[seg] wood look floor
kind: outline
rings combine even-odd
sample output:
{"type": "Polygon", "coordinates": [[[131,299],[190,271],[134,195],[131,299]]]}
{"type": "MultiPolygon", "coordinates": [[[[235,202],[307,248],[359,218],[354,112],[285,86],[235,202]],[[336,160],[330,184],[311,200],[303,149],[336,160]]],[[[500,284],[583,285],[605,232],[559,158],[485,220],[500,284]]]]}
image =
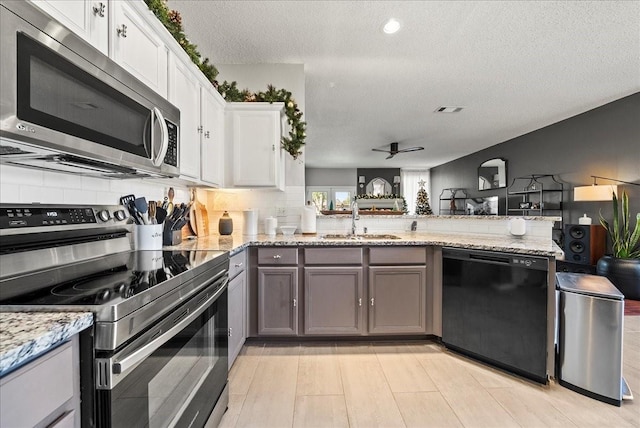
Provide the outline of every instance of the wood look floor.
{"type": "Polygon", "coordinates": [[[434,342],[334,342],[291,344],[283,343],[246,344],[230,372],[230,402],[220,427],[470,427],[640,427],[640,317],[626,316],[625,321],[624,346],[624,375],[636,397],[634,401],[625,401],[621,407],[612,406],[583,396],[556,384],[541,386],[449,352],[434,342]]]}

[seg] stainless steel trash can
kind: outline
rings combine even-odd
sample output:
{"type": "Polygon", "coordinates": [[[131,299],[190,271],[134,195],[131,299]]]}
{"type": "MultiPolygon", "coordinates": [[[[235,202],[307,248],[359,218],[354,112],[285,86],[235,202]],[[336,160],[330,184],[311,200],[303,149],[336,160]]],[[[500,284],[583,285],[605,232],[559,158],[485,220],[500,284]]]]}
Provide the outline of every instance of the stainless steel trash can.
{"type": "Polygon", "coordinates": [[[623,398],[632,396],[622,376],[622,361],[624,306],[624,295],[610,283],[608,279],[600,276],[564,272],[556,274],[556,287],[559,292],[559,311],[558,356],[557,360],[559,384],[577,392],[607,403],[620,406],[623,398]]]}

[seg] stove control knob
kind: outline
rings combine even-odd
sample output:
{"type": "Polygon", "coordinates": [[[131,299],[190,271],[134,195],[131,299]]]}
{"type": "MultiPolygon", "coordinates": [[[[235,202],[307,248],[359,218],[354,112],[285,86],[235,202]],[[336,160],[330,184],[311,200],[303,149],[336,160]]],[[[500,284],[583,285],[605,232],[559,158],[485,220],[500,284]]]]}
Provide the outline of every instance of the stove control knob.
{"type": "Polygon", "coordinates": [[[102,210],[97,213],[98,217],[101,221],[106,222],[110,220],[110,214],[108,210],[102,210]]]}
{"type": "Polygon", "coordinates": [[[121,221],[125,220],[127,218],[126,214],[124,210],[118,210],[114,212],[114,216],[116,220],[121,221]]]}

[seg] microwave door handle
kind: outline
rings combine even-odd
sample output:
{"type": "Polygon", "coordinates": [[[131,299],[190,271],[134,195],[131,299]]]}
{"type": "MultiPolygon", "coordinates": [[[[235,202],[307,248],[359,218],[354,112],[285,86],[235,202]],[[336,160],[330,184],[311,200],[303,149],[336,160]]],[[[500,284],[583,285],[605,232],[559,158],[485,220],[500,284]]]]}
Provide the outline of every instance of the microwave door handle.
{"type": "Polygon", "coordinates": [[[168,128],[165,120],[161,112],[157,107],[153,107],[152,111],[154,116],[159,123],[160,127],[162,142],[157,157],[154,157],[155,151],[154,152],[153,137],[152,140],[152,161],[153,165],[157,167],[162,165],[165,156],[168,149],[169,143],[169,139],[168,128]]]}
{"type": "MultiPolygon", "coordinates": [[[[150,342],[121,359],[117,362],[113,363],[112,370],[114,374],[121,374],[134,367],[154,352],[161,346],[172,338],[192,322],[206,310],[227,288],[226,284],[218,289],[212,296],[208,298],[199,306],[176,324],[159,336],[154,339],[150,342]]],[[[225,277],[215,281],[210,282],[228,282],[228,278],[225,277]]]]}

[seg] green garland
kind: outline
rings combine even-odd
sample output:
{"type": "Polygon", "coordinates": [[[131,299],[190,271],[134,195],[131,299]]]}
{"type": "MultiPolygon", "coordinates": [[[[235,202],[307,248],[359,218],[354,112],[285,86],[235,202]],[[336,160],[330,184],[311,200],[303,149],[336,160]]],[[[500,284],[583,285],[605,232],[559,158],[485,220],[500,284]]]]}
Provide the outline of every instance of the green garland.
{"type": "Polygon", "coordinates": [[[355,195],[354,198],[355,200],[360,199],[376,199],[380,200],[385,199],[402,199],[402,212],[408,212],[408,208],[406,200],[403,196],[394,194],[379,194],[375,195],[371,194],[363,194],[361,195],[355,195]]]}
{"type": "Polygon", "coordinates": [[[214,65],[210,63],[208,58],[202,60],[196,45],[189,42],[182,28],[182,19],[180,13],[174,10],[169,10],[165,0],[144,0],[148,7],[166,28],[222,96],[227,102],[283,102],[288,122],[291,128],[289,135],[281,137],[281,147],[295,159],[302,154],[301,148],[305,144],[306,132],[306,122],[302,121],[303,114],[299,109],[290,92],[284,89],[277,89],[272,85],[268,85],[266,92],[253,93],[247,89],[239,90],[235,81],[231,82],[224,81],[221,85],[215,80],[219,72],[214,65]]]}

